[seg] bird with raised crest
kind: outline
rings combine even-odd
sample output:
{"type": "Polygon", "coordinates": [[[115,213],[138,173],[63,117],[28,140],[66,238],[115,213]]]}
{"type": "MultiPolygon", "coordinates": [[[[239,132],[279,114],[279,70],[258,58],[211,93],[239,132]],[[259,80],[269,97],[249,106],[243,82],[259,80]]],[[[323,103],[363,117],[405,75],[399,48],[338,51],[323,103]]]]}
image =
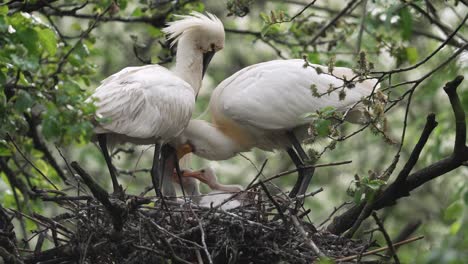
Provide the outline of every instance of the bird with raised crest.
{"type": "Polygon", "coordinates": [[[171,22],[163,30],[171,41],[171,45],[177,44],[175,67],[172,71],[158,65],[149,65],[137,67],[127,67],[105,79],[92,95],[97,108],[95,134],[102,151],[111,176],[114,193],[122,193],[122,189],[117,180],[117,173],[112,163],[107,144],[112,144],[128,142],[136,144],[155,144],[153,163],[151,174],[154,187],[158,196],[161,196],[161,176],[164,188],[171,195],[176,195],[171,182],[172,172],[177,163],[174,148],[167,144],[172,139],[180,134],[187,125],[191,117],[197,95],[201,86],[202,80],[210,61],[215,53],[224,47],[225,32],[222,22],[215,15],[193,12],[189,15],[178,16],[178,20],[171,22]]]}

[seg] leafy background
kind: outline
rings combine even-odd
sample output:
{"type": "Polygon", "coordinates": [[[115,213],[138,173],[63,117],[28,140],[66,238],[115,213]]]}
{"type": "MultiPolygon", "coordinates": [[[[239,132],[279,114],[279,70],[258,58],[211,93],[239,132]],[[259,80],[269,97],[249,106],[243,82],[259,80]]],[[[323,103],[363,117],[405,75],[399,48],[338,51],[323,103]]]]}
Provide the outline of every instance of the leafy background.
{"type": "MultiPolygon", "coordinates": [[[[445,34],[418,11],[417,7],[434,13],[452,31],[460,22],[468,10],[462,1],[350,1],[319,1],[294,18],[309,2],[301,1],[254,1],[250,0],[206,1],[62,1],[53,1],[52,7],[12,12],[5,3],[0,6],[0,143],[0,199],[4,207],[26,212],[38,211],[48,215],[57,214],[57,208],[36,199],[28,188],[51,189],[43,174],[57,185],[63,185],[61,178],[71,176],[58,150],[69,160],[77,160],[102,184],[111,187],[107,170],[98,148],[90,140],[92,136],[92,119],[95,109],[92,103],[86,100],[101,80],[122,68],[152,62],[172,67],[174,51],[169,49],[161,30],[166,20],[174,19],[173,14],[185,14],[191,11],[209,11],[221,18],[227,30],[226,48],[216,55],[208,71],[197,104],[196,118],[210,119],[205,112],[210,93],[219,82],[243,67],[270,59],[307,57],[310,62],[327,65],[332,59],[339,66],[357,68],[360,50],[365,52],[367,61],[372,62],[376,71],[386,71],[415,64],[425,58],[445,40],[445,34]],[[338,12],[349,6],[349,12],[322,34],[316,35],[338,12]]],[[[393,207],[382,211],[390,236],[395,237],[407,223],[419,220],[423,223],[416,233],[425,235],[425,239],[400,248],[399,255],[403,263],[463,263],[468,257],[468,182],[468,170],[465,166],[427,184],[393,207]]],[[[312,209],[310,216],[313,223],[319,223],[328,217],[334,207],[357,198],[351,189],[357,174],[361,180],[373,173],[384,171],[399,148],[368,129],[349,140],[337,143],[333,150],[327,149],[321,157],[319,163],[353,160],[350,165],[322,168],[316,171],[311,189],[323,187],[324,191],[308,201],[306,206],[312,209]]],[[[425,149],[416,169],[421,168],[451,153],[454,135],[454,127],[450,105],[441,88],[446,81],[467,73],[468,56],[465,52],[427,79],[415,92],[409,114],[408,127],[401,159],[407,158],[423,127],[427,113],[435,112],[439,123],[425,149]]],[[[267,153],[255,150],[227,161],[212,162],[193,157],[189,166],[196,169],[211,165],[224,183],[249,184],[264,161],[268,159],[263,175],[269,176],[294,167],[283,152],[267,153]]],[[[126,146],[132,151],[118,153],[114,158],[118,167],[122,169],[120,178],[130,193],[138,193],[151,182],[148,173],[138,171],[151,166],[151,148],[126,146]]],[[[414,70],[393,75],[391,83],[412,80],[432,70],[455,51],[467,37],[467,26],[459,30],[459,37],[421,66],[414,70]]],[[[405,100],[387,113],[388,136],[398,142],[403,128],[405,100]]],[[[330,140],[322,139],[307,146],[310,151],[320,152],[329,145],[330,140]]],[[[286,190],[291,189],[296,176],[278,178],[277,184],[286,190]]],[[[468,110],[468,90],[464,83],[459,91],[464,107],[468,110]]],[[[391,89],[390,98],[396,99],[407,90],[408,85],[391,89]]],[[[35,224],[26,220],[22,236],[28,237],[35,224]]],[[[350,133],[359,127],[346,124],[340,128],[342,134],[350,133]]],[[[361,233],[374,227],[370,220],[361,229],[361,233]]],[[[28,1],[32,7],[42,1],[28,1]]],[[[382,83],[383,90],[390,85],[388,81],[382,83]]]]}

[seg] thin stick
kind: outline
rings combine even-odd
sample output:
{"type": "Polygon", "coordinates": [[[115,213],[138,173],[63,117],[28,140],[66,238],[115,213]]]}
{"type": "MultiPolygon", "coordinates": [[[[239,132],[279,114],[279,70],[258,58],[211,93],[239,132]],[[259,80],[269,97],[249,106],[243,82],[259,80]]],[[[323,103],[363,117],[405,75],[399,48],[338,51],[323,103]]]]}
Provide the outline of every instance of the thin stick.
{"type": "Polygon", "coordinates": [[[283,220],[284,223],[287,223],[287,221],[283,213],[283,211],[280,206],[277,202],[272,196],[265,185],[261,180],[260,183],[259,181],[261,187],[264,191],[267,196],[276,208],[278,212],[278,213],[283,220]]]}
{"type": "MultiPolygon", "coordinates": [[[[198,223],[199,229],[200,227],[201,236],[201,240],[205,254],[207,258],[209,263],[212,264],[213,264],[213,262],[207,246],[205,239],[206,236],[203,227],[203,225],[200,219],[197,215],[197,214],[192,211],[193,216],[195,217],[198,223]]],[[[191,210],[191,207],[190,208],[191,210]]]]}
{"type": "MultiPolygon", "coordinates": [[[[424,236],[419,236],[417,237],[412,238],[396,243],[392,244],[393,248],[394,247],[410,243],[415,241],[420,240],[424,238],[424,236]]],[[[361,254],[361,256],[366,256],[370,255],[390,249],[389,248],[389,246],[384,246],[386,247],[383,247],[365,252],[366,253],[361,254]]],[[[350,256],[334,260],[337,262],[342,262],[351,260],[355,259],[359,257],[359,255],[352,255],[354,256],[350,256]]]]}
{"type": "Polygon", "coordinates": [[[320,251],[320,250],[317,246],[313,241],[313,240],[308,237],[306,232],[299,222],[299,221],[296,215],[290,215],[292,222],[296,228],[297,230],[303,238],[306,243],[305,243],[314,253],[320,257],[325,257],[326,255],[320,251]]]}
{"type": "Polygon", "coordinates": [[[383,224],[379,218],[376,212],[375,211],[371,213],[375,221],[379,228],[379,229],[383,235],[390,250],[391,254],[394,259],[396,264],[400,264],[400,262],[398,256],[397,256],[395,248],[392,243],[391,239],[385,228],[383,224]]]}
{"type": "Polygon", "coordinates": [[[10,135],[7,132],[7,136],[12,143],[20,154],[35,170],[51,185],[57,190],[58,190],[58,188],[47,176],[32,163],[21,150],[19,147],[10,135]]]}
{"type": "MultiPolygon", "coordinates": [[[[326,167],[332,166],[343,165],[352,163],[352,161],[342,161],[344,162],[339,162],[323,164],[314,165],[304,166],[303,169],[313,168],[326,167]]],[[[271,177],[267,178],[264,180],[263,181],[264,183],[292,173],[296,172],[299,170],[297,168],[279,173],[271,177]]],[[[257,183],[253,184],[247,188],[245,189],[251,189],[259,186],[260,184],[261,183],[257,183]]]]}

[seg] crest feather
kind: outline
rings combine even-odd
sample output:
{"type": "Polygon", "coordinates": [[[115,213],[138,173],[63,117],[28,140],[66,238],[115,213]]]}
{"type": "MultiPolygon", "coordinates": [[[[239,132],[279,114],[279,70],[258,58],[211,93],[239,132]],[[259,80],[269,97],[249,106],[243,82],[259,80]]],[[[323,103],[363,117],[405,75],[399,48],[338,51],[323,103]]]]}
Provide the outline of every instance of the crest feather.
{"type": "Polygon", "coordinates": [[[179,19],[173,22],[169,22],[167,27],[162,30],[164,33],[168,35],[168,39],[171,40],[171,46],[178,42],[179,39],[187,32],[204,27],[223,31],[224,33],[224,28],[222,22],[214,15],[206,11],[206,15],[195,11],[191,11],[190,15],[174,15],[179,19]]]}

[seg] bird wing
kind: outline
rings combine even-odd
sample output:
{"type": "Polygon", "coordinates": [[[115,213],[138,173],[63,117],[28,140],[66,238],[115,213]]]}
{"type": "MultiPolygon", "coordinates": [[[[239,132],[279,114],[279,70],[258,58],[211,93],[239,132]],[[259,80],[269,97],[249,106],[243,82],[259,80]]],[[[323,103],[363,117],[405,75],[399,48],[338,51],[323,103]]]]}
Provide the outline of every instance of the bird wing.
{"type": "MultiPolygon", "coordinates": [[[[311,85],[315,85],[319,94],[326,93],[330,86],[338,87],[343,85],[343,81],[326,73],[319,74],[311,67],[303,68],[304,60],[275,60],[250,66],[238,72],[224,81],[216,88],[210,101],[212,110],[220,112],[225,116],[237,122],[258,128],[271,130],[292,128],[307,122],[303,117],[307,113],[314,112],[328,106],[343,110],[357,102],[364,96],[370,95],[377,80],[369,80],[359,83],[352,89],[346,89],[346,96],[343,100],[339,100],[339,91],[334,91],[327,95],[316,97],[312,95],[311,85]]],[[[350,69],[337,67],[334,71],[335,76],[346,76],[349,81],[355,74],[350,69]]],[[[315,65],[313,67],[321,67],[324,73],[328,71],[323,66],[315,65]]]]}
{"type": "Polygon", "coordinates": [[[96,133],[106,133],[111,132],[125,135],[129,137],[142,138],[164,137],[171,133],[173,137],[181,132],[188,122],[190,118],[195,99],[193,90],[189,84],[165,68],[157,65],[126,68],[104,80],[92,96],[96,98],[97,116],[103,118],[96,129],[96,133]]]}
{"type": "Polygon", "coordinates": [[[129,75],[130,74],[140,71],[153,68],[164,69],[166,69],[165,68],[158,65],[148,65],[144,66],[138,66],[128,67],[124,68],[118,72],[113,74],[101,81],[101,84],[96,90],[100,89],[101,87],[105,87],[105,85],[114,82],[119,79],[123,79],[129,75]]]}

